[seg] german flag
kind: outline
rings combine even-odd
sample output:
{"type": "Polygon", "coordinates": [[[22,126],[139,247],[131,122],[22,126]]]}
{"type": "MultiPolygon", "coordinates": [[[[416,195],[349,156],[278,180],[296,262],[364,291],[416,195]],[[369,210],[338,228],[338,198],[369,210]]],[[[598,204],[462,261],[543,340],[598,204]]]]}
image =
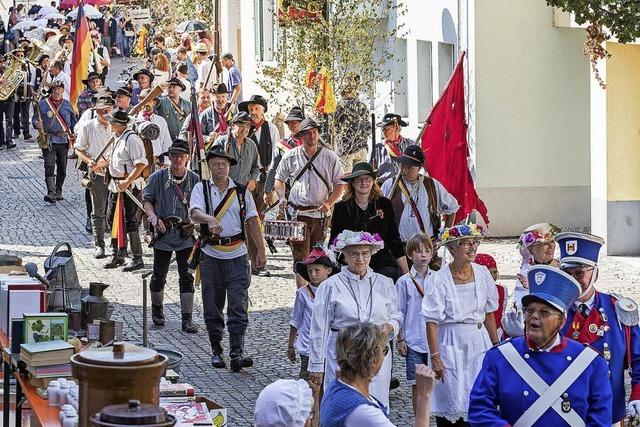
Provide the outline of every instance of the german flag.
{"type": "Polygon", "coordinates": [[[111,232],[111,239],[115,242],[115,246],[119,255],[125,253],[127,247],[125,223],[124,212],[124,202],[122,198],[123,193],[119,192],[117,196],[111,232]]]}
{"type": "Polygon", "coordinates": [[[78,114],[77,103],[78,99],[84,88],[83,80],[87,79],[89,71],[89,67],[90,55],[93,49],[90,33],[88,21],[84,13],[83,7],[83,3],[79,2],[72,56],[71,71],[71,77],[70,102],[74,111],[78,114]]]}

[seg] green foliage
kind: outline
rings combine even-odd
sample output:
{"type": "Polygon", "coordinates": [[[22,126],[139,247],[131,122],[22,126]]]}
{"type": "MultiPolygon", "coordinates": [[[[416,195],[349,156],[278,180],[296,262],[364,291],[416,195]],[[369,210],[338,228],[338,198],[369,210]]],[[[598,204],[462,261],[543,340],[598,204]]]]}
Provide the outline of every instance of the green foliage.
{"type": "Polygon", "coordinates": [[[548,5],[560,8],[566,12],[574,13],[576,22],[581,25],[592,23],[596,23],[607,28],[611,35],[617,39],[620,43],[628,43],[640,37],[640,3],[636,0],[546,0],[548,5]]]}
{"type": "Polygon", "coordinates": [[[278,40],[273,62],[260,68],[257,82],[270,96],[273,101],[283,107],[295,105],[314,106],[317,93],[316,88],[307,88],[306,81],[307,71],[311,69],[317,72],[326,67],[332,75],[334,91],[337,99],[343,91],[351,91],[353,84],[353,76],[358,76],[361,90],[372,94],[374,82],[387,81],[391,78],[388,65],[395,59],[390,45],[394,38],[401,36],[402,25],[396,25],[396,18],[406,13],[406,7],[394,0],[328,0],[328,19],[322,18],[299,20],[281,17],[278,26],[278,40]]]}

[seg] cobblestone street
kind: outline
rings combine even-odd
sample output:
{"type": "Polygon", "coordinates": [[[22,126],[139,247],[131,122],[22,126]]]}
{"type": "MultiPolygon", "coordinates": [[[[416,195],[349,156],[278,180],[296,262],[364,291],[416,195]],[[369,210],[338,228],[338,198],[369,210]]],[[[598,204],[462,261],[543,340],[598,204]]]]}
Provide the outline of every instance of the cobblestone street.
{"type": "MultiPolygon", "coordinates": [[[[0,192],[4,195],[0,209],[0,253],[21,256],[24,262],[36,262],[42,274],[44,260],[59,242],[68,242],[72,247],[81,283],[87,287],[92,280],[110,284],[105,294],[114,306],[113,319],[125,321],[126,340],[141,342],[142,328],[142,275],[152,264],[152,251],[145,247],[146,270],[131,273],[101,268],[106,261],[92,258],[93,238],[84,231],[85,217],[84,189],[79,185],[79,176],[70,160],[65,187],[65,200],[52,205],[45,204],[42,197],[45,191],[43,163],[36,142],[16,141],[17,149],[0,151],[0,192]]],[[[194,319],[201,329],[196,335],[181,332],[176,264],[171,267],[165,296],[167,323],[163,328],[149,326],[149,339],[153,346],[177,350],[185,354],[180,371],[182,381],[192,383],[198,392],[228,408],[230,426],[247,426],[252,424],[254,403],[261,388],[279,378],[296,378],[300,366],[290,363],[286,356],[289,317],[295,294],[290,251],[286,246],[278,245],[279,254],[267,256],[271,278],[253,277],[250,289],[250,321],[245,351],[254,358],[255,366],[235,375],[226,370],[215,370],[210,367],[210,349],[202,317],[202,303],[197,289],[194,319]]],[[[607,291],[615,291],[639,300],[640,263],[637,259],[608,257],[602,261],[598,288],[607,291]]],[[[411,389],[406,385],[404,359],[395,356],[394,375],[401,379],[401,387],[391,392],[391,420],[398,425],[412,425],[411,389]]],[[[479,251],[494,255],[501,273],[508,278],[518,273],[520,262],[516,242],[512,240],[490,240],[482,244],[479,251]]],[[[123,68],[122,62],[114,60],[113,77],[123,68]]],[[[512,289],[514,280],[502,281],[512,289]]],[[[109,86],[116,89],[115,81],[109,86]]]]}

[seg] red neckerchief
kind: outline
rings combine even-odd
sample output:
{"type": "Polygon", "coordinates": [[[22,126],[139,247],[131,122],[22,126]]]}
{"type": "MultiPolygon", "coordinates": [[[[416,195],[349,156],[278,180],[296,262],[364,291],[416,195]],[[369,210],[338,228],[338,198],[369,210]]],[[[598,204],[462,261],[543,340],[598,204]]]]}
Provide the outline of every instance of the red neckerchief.
{"type": "Polygon", "coordinates": [[[226,114],[224,110],[218,110],[218,109],[214,107],[214,110],[218,116],[219,120],[218,121],[218,130],[219,134],[227,134],[228,124],[226,117],[226,114]]]}
{"type": "Polygon", "coordinates": [[[392,150],[397,157],[401,157],[402,153],[399,145],[402,139],[403,138],[399,135],[397,139],[393,141],[389,140],[385,140],[385,144],[392,150]]]}
{"type": "Polygon", "coordinates": [[[153,116],[153,111],[147,113],[143,111],[142,114],[143,117],[145,121],[151,121],[151,119],[153,116]]]}
{"type": "Polygon", "coordinates": [[[54,100],[53,98],[49,98],[50,101],[53,106],[57,109],[59,108],[63,101],[63,98],[62,98],[58,100],[54,100]]]}
{"type": "Polygon", "coordinates": [[[302,144],[302,140],[300,138],[292,137],[292,140],[295,144],[295,146],[300,146],[302,144]]]}
{"type": "Polygon", "coordinates": [[[253,127],[257,130],[264,124],[264,119],[263,119],[259,122],[252,122],[253,127]]]}

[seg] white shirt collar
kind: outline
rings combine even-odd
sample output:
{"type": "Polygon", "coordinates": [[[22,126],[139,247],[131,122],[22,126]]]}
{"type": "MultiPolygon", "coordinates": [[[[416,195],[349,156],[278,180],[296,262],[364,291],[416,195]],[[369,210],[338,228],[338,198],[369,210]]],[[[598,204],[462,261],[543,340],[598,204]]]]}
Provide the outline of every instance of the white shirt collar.
{"type": "Polygon", "coordinates": [[[424,277],[416,270],[414,266],[412,266],[410,270],[411,274],[416,278],[423,279],[425,279],[430,275],[431,271],[430,269],[427,269],[426,275],[424,277]]]}
{"type": "Polygon", "coordinates": [[[596,296],[595,290],[592,295],[587,301],[583,302],[576,300],[574,303],[575,307],[578,308],[581,304],[585,304],[589,310],[592,309],[595,303],[595,294],[596,296]]]}
{"type": "Polygon", "coordinates": [[[561,344],[562,339],[560,335],[561,334],[556,334],[556,338],[551,346],[544,350],[545,352],[549,352],[559,345],[561,344]]]}
{"type": "Polygon", "coordinates": [[[359,281],[360,280],[365,280],[372,275],[373,271],[370,266],[369,268],[368,266],[367,272],[363,278],[361,279],[359,275],[351,272],[352,271],[349,271],[347,266],[343,266],[341,270],[341,273],[345,275],[347,278],[359,281]]]}

